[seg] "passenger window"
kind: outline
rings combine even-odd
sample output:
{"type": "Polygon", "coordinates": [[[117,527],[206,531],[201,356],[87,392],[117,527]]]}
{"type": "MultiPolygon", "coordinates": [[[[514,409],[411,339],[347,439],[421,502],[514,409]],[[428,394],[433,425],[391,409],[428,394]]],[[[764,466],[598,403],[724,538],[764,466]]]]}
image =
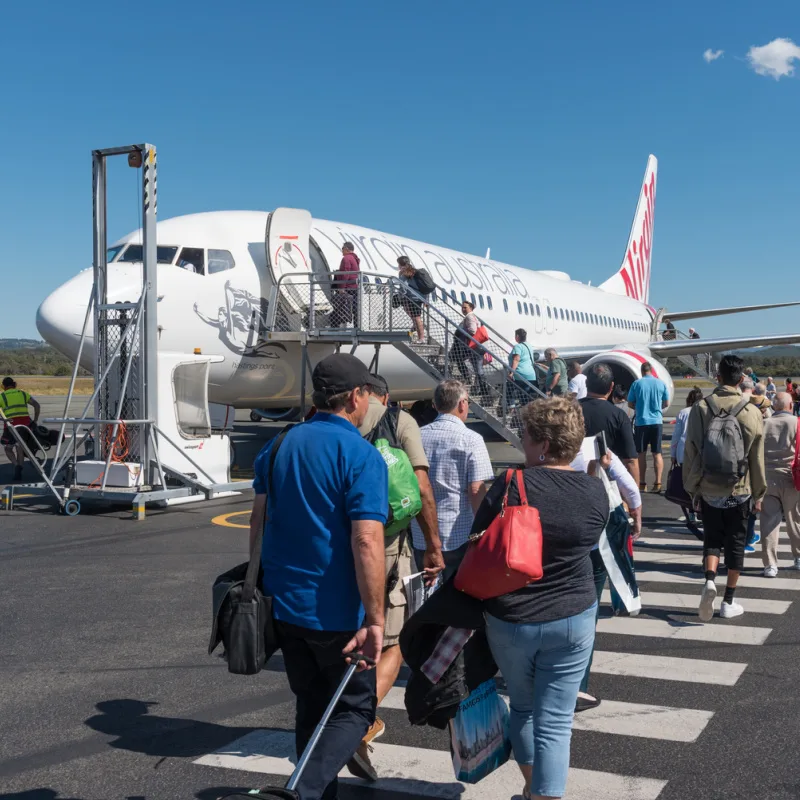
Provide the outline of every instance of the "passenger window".
{"type": "Polygon", "coordinates": [[[204,265],[204,251],[200,248],[183,248],[178,258],[177,265],[182,268],[197,274],[205,274],[204,265]]]}
{"type": "Polygon", "coordinates": [[[475,307],[477,305],[476,302],[476,298],[474,293],[471,293],[470,296],[471,301],[473,306],[475,307]]]}
{"type": "Polygon", "coordinates": [[[524,314],[527,315],[528,315],[528,306],[527,302],[523,302],[523,306],[524,314]]]}
{"type": "Polygon", "coordinates": [[[382,281],[379,277],[375,277],[375,283],[378,284],[382,284],[382,281]]]}
{"type": "Polygon", "coordinates": [[[484,299],[481,293],[478,296],[479,306],[482,310],[484,307],[484,299]]]}
{"type": "Polygon", "coordinates": [[[536,314],[537,316],[541,316],[541,310],[539,305],[537,303],[536,306],[536,314]]]}
{"type": "Polygon", "coordinates": [[[467,298],[465,292],[462,291],[461,293],[461,297],[462,303],[467,301],[467,298]]]}
{"type": "Polygon", "coordinates": [[[492,299],[491,297],[487,295],[486,302],[489,310],[493,310],[492,299]]]}
{"type": "Polygon", "coordinates": [[[457,298],[455,290],[451,290],[450,295],[453,302],[455,305],[457,302],[457,298]]]}
{"type": "Polygon", "coordinates": [[[503,307],[505,312],[508,312],[508,304],[506,299],[504,297],[503,300],[503,307]]]}
{"type": "Polygon", "coordinates": [[[551,309],[548,305],[546,308],[548,318],[551,318],[552,316],[551,309]]]}
{"type": "Polygon", "coordinates": [[[235,262],[231,253],[225,250],[208,249],[208,274],[213,274],[233,269],[235,266],[235,262]]]}
{"type": "Polygon", "coordinates": [[[517,301],[518,311],[519,314],[522,314],[522,306],[520,301],[517,301]]]}

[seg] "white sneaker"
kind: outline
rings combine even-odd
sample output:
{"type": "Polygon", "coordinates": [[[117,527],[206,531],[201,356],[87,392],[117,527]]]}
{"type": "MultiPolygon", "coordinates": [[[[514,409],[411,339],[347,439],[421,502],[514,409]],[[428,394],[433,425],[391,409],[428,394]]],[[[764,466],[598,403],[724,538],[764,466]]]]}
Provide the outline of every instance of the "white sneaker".
{"type": "Polygon", "coordinates": [[[743,607],[735,601],[731,603],[722,602],[720,609],[720,617],[724,619],[729,619],[743,615],[744,611],[743,607]]]}
{"type": "Polygon", "coordinates": [[[714,610],[714,604],[717,594],[715,582],[711,580],[707,580],[703,588],[698,613],[700,620],[704,622],[708,622],[713,618],[714,610]]]}
{"type": "Polygon", "coordinates": [[[774,565],[770,565],[765,567],[763,573],[764,577],[772,578],[777,577],[778,571],[778,567],[774,565]]]}
{"type": "Polygon", "coordinates": [[[796,570],[800,570],[800,558],[795,558],[794,561],[793,568],[796,570]]]}

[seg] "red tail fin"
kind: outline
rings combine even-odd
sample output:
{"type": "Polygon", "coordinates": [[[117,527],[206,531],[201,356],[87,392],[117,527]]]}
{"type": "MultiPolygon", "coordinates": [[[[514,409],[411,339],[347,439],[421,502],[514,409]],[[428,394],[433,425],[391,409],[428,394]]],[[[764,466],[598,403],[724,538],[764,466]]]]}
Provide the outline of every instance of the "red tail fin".
{"type": "Polygon", "coordinates": [[[655,156],[650,154],[624,258],[619,271],[599,287],[610,293],[626,295],[645,303],[649,302],[649,286],[651,273],[653,233],[658,163],[655,156]]]}

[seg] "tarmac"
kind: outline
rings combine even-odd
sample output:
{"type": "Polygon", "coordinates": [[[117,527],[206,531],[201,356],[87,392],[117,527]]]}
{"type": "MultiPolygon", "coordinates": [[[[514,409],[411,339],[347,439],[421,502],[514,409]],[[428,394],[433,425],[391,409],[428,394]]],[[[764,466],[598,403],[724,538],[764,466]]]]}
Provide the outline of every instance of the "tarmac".
{"type": "MultiPolygon", "coordinates": [[[[231,676],[218,653],[206,655],[211,618],[210,590],[215,576],[247,558],[247,522],[251,493],[215,502],[149,511],[145,522],[133,521],[129,508],[87,507],[78,517],[57,516],[48,500],[21,498],[12,512],[0,513],[0,633],[4,647],[0,651],[0,800],[212,800],[232,790],[285,782],[291,769],[293,701],[278,654],[257,677],[231,676]]],[[[700,546],[677,518],[680,511],[659,495],[644,495],[645,530],[635,552],[644,610],[638,617],[612,617],[607,598],[602,609],[590,690],[604,700],[598,708],[575,717],[568,799],[577,800],[797,799],[800,795],[797,743],[800,739],[799,651],[800,573],[793,571],[785,529],[781,539],[782,568],[777,579],[762,579],[758,553],[748,557],[738,596],[747,613],[739,619],[700,624],[695,613],[702,580],[700,546]]],[[[522,783],[512,762],[474,786],[453,779],[447,732],[409,726],[404,709],[402,677],[379,713],[388,726],[372,755],[382,779],[372,787],[352,778],[342,783],[341,800],[410,800],[421,796],[459,799],[520,797],[522,783]]],[[[235,434],[243,452],[256,449],[278,426],[242,420],[235,434]]],[[[2,464],[0,483],[10,468],[2,464]]]]}

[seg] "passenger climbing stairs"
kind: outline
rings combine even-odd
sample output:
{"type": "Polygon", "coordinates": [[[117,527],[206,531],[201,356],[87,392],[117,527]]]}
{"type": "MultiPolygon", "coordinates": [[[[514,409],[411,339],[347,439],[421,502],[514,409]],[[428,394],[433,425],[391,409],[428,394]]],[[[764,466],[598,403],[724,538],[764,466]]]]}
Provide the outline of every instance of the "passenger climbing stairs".
{"type": "Polygon", "coordinates": [[[517,449],[522,451],[522,432],[521,409],[531,398],[544,396],[537,386],[520,378],[509,377],[509,355],[513,345],[484,322],[480,335],[470,336],[462,327],[461,303],[455,295],[439,288],[427,296],[419,295],[395,276],[364,274],[357,289],[341,290],[335,286],[335,277],[304,274],[283,276],[272,291],[266,317],[266,335],[275,338],[296,338],[304,344],[323,341],[334,342],[341,346],[375,345],[377,358],[381,345],[391,345],[436,382],[449,378],[459,379],[469,386],[471,412],[517,449]],[[417,339],[414,317],[422,317],[424,340],[417,339]]]}

